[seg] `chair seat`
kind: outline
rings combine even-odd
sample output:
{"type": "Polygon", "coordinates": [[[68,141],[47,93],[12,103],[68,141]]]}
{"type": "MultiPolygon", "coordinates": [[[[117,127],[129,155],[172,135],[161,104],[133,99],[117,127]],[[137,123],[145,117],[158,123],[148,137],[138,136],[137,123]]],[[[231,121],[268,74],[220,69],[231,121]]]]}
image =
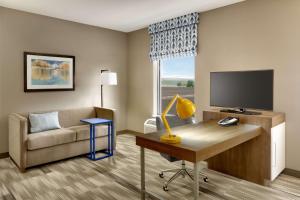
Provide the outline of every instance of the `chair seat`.
{"type": "Polygon", "coordinates": [[[174,157],[167,154],[161,153],[159,154],[170,162],[173,162],[181,160],[176,158],[177,157],[174,157]]]}
{"type": "MultiPolygon", "coordinates": [[[[82,125],[78,126],[73,126],[68,128],[76,132],[76,141],[80,141],[89,139],[90,137],[90,130],[89,125],[82,125]]],[[[95,136],[96,138],[103,137],[108,135],[108,129],[107,125],[97,125],[95,128],[95,136]]]]}
{"type": "Polygon", "coordinates": [[[62,129],[57,129],[40,132],[36,133],[28,134],[28,150],[34,150],[64,144],[74,142],[76,141],[76,132],[72,130],[64,128],[60,128],[62,129]]]}

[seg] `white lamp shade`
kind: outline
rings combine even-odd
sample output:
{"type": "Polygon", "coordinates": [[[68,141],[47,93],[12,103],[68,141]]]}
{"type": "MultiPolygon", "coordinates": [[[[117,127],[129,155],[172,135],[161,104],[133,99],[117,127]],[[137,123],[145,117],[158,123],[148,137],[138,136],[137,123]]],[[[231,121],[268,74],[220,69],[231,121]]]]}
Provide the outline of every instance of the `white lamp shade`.
{"type": "Polygon", "coordinates": [[[100,79],[101,85],[117,85],[117,73],[113,72],[103,72],[102,74],[101,72],[100,79]]]}

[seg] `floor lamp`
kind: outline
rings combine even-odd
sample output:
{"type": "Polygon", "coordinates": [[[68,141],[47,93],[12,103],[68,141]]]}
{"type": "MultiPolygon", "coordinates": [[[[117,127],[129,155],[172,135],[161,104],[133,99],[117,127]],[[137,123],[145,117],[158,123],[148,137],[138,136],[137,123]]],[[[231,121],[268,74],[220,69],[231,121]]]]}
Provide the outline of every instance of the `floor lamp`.
{"type": "Polygon", "coordinates": [[[101,70],[100,81],[101,79],[101,107],[103,107],[103,86],[106,85],[117,85],[117,73],[113,72],[111,72],[108,70],[101,70]]]}

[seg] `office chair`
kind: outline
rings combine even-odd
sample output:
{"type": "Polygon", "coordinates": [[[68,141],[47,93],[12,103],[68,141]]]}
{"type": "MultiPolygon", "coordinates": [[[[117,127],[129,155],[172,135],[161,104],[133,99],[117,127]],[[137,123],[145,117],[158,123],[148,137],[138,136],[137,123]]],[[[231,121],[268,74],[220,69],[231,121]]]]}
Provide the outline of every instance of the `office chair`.
{"type": "MultiPolygon", "coordinates": [[[[193,181],[192,170],[186,168],[185,161],[183,160],[182,159],[181,168],[174,169],[164,170],[159,173],[159,177],[162,178],[164,178],[164,173],[169,173],[171,172],[176,173],[163,185],[163,189],[164,191],[168,191],[168,185],[174,180],[181,175],[183,177],[187,176],[186,175],[192,179],[193,181]]],[[[191,118],[187,120],[183,120],[179,119],[176,115],[170,115],[166,117],[171,127],[181,126],[183,125],[195,123],[194,119],[191,118]]],[[[160,116],[157,116],[156,119],[156,123],[157,129],[158,131],[163,130],[164,130],[164,126],[162,120],[160,116]]],[[[162,157],[163,157],[169,161],[169,162],[173,162],[181,160],[167,154],[161,153],[160,153],[162,157]]],[[[205,174],[200,172],[200,176],[202,176],[204,182],[208,182],[208,178],[205,174]]]]}

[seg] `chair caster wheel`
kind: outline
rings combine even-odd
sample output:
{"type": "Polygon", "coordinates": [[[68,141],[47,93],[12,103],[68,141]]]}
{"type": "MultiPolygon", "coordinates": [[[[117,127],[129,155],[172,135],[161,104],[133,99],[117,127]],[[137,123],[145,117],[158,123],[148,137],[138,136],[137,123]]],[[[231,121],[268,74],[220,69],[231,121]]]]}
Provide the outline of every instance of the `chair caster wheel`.
{"type": "Polygon", "coordinates": [[[163,173],[159,173],[159,177],[161,178],[165,178],[164,177],[163,173]]]}
{"type": "Polygon", "coordinates": [[[164,185],[163,188],[164,191],[168,191],[168,187],[164,185]]]}
{"type": "Polygon", "coordinates": [[[204,182],[208,182],[208,178],[206,177],[204,178],[203,179],[204,182]]]}

